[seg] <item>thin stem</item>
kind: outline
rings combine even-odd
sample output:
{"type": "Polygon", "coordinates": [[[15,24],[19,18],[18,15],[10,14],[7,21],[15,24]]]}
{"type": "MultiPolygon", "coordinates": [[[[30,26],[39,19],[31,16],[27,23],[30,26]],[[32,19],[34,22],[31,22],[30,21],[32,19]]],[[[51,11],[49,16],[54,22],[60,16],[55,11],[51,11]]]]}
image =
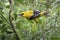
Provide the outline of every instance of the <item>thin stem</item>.
{"type": "Polygon", "coordinates": [[[11,17],[11,15],[10,15],[12,11],[12,0],[9,0],[10,5],[9,16],[9,21],[10,25],[13,30],[14,34],[15,32],[16,38],[17,40],[21,40],[20,39],[14,27],[15,27],[12,22],[11,17]]]}

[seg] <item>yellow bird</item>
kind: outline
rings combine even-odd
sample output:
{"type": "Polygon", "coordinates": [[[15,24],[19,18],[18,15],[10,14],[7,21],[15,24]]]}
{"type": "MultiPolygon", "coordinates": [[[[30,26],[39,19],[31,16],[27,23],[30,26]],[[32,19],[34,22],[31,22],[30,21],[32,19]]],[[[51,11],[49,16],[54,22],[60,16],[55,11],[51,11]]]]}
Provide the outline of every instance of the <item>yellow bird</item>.
{"type": "Polygon", "coordinates": [[[30,11],[21,12],[21,14],[19,14],[19,15],[24,17],[30,20],[33,20],[38,21],[39,17],[43,16],[47,16],[48,14],[48,12],[44,11],[43,12],[38,10],[34,10],[30,11]]]}

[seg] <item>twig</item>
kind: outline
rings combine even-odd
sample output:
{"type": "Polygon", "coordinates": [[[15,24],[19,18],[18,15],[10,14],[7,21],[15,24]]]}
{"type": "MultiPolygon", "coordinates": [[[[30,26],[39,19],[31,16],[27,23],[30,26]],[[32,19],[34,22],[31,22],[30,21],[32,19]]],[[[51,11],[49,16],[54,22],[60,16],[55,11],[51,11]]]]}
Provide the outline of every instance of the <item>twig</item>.
{"type": "Polygon", "coordinates": [[[20,40],[18,35],[14,27],[15,27],[12,22],[11,18],[11,14],[10,16],[12,9],[12,0],[9,0],[10,5],[9,16],[9,22],[12,29],[16,36],[16,39],[19,40],[20,40]]]}

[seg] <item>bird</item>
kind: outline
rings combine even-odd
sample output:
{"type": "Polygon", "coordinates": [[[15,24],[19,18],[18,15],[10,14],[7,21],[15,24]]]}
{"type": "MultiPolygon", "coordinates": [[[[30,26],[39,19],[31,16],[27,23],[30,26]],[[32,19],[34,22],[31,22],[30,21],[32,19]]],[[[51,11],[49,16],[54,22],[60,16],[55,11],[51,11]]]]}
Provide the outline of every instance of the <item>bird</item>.
{"type": "Polygon", "coordinates": [[[47,11],[43,11],[35,10],[31,10],[29,11],[25,11],[20,13],[19,16],[21,16],[29,20],[32,20],[39,21],[39,18],[42,16],[47,16],[49,13],[47,11]]]}

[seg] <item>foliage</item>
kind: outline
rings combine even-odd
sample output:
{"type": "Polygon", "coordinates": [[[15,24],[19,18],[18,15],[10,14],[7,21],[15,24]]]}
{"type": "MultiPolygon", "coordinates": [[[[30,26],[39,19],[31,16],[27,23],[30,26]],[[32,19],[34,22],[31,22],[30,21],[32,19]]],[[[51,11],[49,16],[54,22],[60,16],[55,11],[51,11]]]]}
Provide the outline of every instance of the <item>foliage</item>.
{"type": "MultiPolygon", "coordinates": [[[[12,4],[13,5],[12,8],[11,17],[13,24],[15,27],[14,27],[20,39],[20,40],[60,40],[60,0],[11,0],[13,1],[12,4]],[[20,15],[17,14],[19,14],[23,11],[27,11],[28,10],[38,10],[42,11],[47,10],[48,11],[50,16],[47,18],[43,16],[39,18],[39,22],[37,23],[33,20],[27,20],[26,18],[18,16],[20,15]],[[55,38],[56,38],[57,39],[55,39],[55,38]]],[[[9,13],[10,5],[8,0],[0,0],[0,40],[16,40],[16,38],[15,34],[10,26],[9,21],[9,13]]]]}

